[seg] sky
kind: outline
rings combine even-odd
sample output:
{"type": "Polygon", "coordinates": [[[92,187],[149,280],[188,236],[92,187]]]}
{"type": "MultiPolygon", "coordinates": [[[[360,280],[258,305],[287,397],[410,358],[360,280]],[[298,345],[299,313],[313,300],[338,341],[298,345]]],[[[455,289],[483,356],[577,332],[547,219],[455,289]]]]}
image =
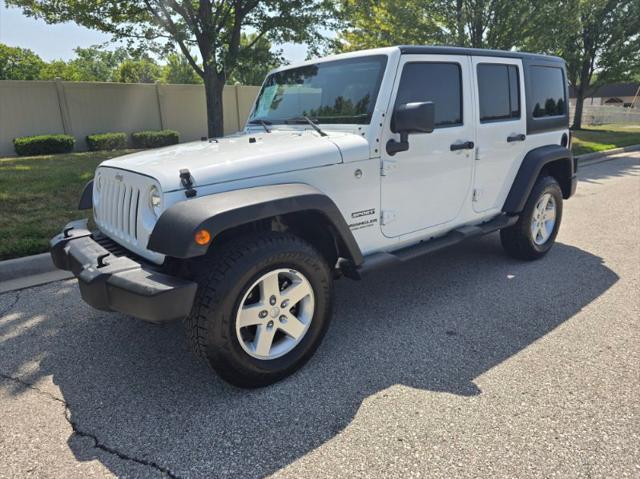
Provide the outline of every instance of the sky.
{"type": "MultiPolygon", "coordinates": [[[[56,59],[68,60],[74,57],[73,49],[79,46],[84,47],[104,43],[110,41],[110,36],[97,31],[88,29],[72,23],[48,25],[43,21],[29,18],[22,14],[20,9],[6,7],[4,0],[0,0],[0,42],[8,45],[31,49],[47,62],[56,59]]],[[[286,44],[281,46],[285,59],[292,63],[305,60],[307,48],[303,45],[286,44]]]]}

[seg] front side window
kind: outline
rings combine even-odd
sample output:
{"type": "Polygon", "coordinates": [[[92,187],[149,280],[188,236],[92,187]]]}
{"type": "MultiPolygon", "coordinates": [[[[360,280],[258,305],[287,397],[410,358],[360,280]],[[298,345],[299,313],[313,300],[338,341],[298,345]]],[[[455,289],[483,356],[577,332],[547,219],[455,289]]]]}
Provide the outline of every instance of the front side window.
{"type": "Polygon", "coordinates": [[[531,83],[531,103],[533,106],[533,118],[539,118],[553,116],[561,116],[566,114],[565,84],[562,69],[554,67],[532,66],[530,70],[531,83]]]}
{"type": "Polygon", "coordinates": [[[494,64],[479,64],[477,67],[477,73],[479,98],[480,118],[481,122],[505,121],[520,118],[520,96],[518,70],[516,65],[494,64]]]}
{"type": "Polygon", "coordinates": [[[439,128],[462,125],[462,94],[461,71],[460,65],[455,63],[410,62],[404,65],[395,103],[396,107],[406,103],[430,101],[434,103],[435,113],[435,127],[439,128]]]}
{"type": "Polygon", "coordinates": [[[325,62],[284,70],[271,74],[266,80],[260,93],[250,121],[263,121],[275,124],[291,122],[306,116],[318,123],[349,124],[369,124],[374,109],[387,60],[386,55],[371,56],[325,62]]]}

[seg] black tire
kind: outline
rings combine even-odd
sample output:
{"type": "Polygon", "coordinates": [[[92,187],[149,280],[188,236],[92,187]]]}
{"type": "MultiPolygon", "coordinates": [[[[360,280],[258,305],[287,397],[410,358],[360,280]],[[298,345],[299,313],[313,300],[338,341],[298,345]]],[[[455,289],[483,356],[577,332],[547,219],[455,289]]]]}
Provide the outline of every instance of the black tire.
{"type": "Polygon", "coordinates": [[[555,241],[562,218],[563,199],[561,189],[555,178],[548,176],[540,176],[536,182],[517,223],[510,227],[501,230],[500,235],[502,246],[510,256],[524,260],[534,260],[543,257],[551,248],[555,241]],[[537,203],[547,193],[552,195],[556,206],[556,218],[551,235],[543,244],[537,244],[534,240],[531,226],[537,203]]]}
{"type": "Polygon", "coordinates": [[[224,380],[238,387],[247,388],[263,387],[278,381],[292,374],[307,362],[320,344],[330,322],[332,311],[333,286],[331,270],[322,256],[314,247],[297,237],[286,233],[266,232],[226,243],[217,249],[213,245],[212,252],[198,268],[197,279],[199,286],[192,312],[185,322],[186,332],[195,353],[206,359],[211,366],[224,380]],[[315,306],[312,319],[305,334],[297,345],[285,355],[274,359],[262,360],[253,357],[244,350],[236,334],[236,314],[244,296],[255,282],[265,274],[279,268],[291,268],[302,274],[309,282],[313,290],[315,306]]]}

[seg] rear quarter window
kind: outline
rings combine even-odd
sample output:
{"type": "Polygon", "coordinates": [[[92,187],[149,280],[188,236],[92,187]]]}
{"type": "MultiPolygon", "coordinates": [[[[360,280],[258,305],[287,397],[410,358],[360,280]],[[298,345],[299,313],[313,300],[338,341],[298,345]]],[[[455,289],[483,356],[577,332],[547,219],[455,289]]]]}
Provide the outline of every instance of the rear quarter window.
{"type": "Polygon", "coordinates": [[[530,70],[531,82],[530,101],[533,106],[532,117],[539,118],[558,116],[562,116],[566,114],[565,82],[562,69],[554,67],[540,66],[531,66],[530,70]]]}

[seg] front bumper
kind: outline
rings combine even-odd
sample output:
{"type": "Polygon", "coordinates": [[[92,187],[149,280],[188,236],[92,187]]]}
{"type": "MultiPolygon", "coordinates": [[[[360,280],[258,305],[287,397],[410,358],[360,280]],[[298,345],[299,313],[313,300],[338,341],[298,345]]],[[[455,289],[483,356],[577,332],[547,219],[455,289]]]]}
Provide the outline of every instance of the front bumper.
{"type": "Polygon", "coordinates": [[[184,318],[189,314],[196,294],[197,283],[160,272],[156,266],[124,256],[116,256],[106,249],[95,240],[92,232],[88,230],[86,221],[76,221],[68,224],[60,234],[51,239],[50,243],[53,262],[57,268],[70,271],[77,277],[82,297],[88,304],[100,310],[121,312],[151,322],[160,323],[184,318]]]}

